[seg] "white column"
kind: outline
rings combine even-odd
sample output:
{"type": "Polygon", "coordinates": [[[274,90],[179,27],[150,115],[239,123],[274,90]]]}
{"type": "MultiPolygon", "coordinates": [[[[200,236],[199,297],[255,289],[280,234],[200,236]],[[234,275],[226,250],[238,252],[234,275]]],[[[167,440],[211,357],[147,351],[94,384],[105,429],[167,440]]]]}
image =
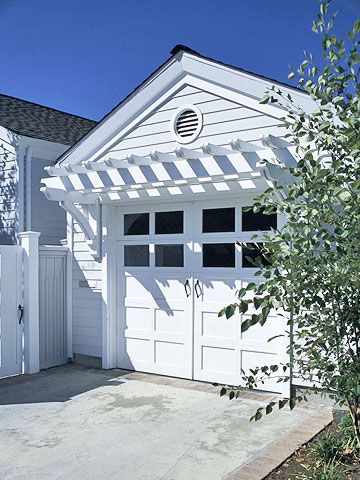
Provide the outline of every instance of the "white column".
{"type": "Polygon", "coordinates": [[[32,220],[32,194],[31,196],[32,190],[32,159],[33,149],[29,145],[26,149],[25,161],[26,165],[25,169],[26,175],[26,182],[25,201],[24,205],[26,210],[25,221],[24,225],[28,232],[31,228],[32,220]]]}
{"type": "Polygon", "coordinates": [[[116,212],[115,207],[111,207],[107,205],[103,205],[103,225],[102,230],[103,234],[102,263],[102,368],[107,369],[116,368],[116,283],[116,212]]]}
{"type": "Polygon", "coordinates": [[[74,355],[73,348],[73,308],[72,304],[73,296],[73,232],[73,220],[72,216],[68,213],[66,213],[67,221],[67,238],[63,241],[67,243],[60,242],[68,247],[67,257],[66,278],[66,298],[67,332],[67,354],[69,358],[73,359],[74,355]]]}
{"type": "Polygon", "coordinates": [[[40,233],[36,232],[28,231],[19,234],[21,246],[23,247],[23,287],[24,309],[24,373],[34,373],[39,372],[40,368],[39,347],[39,245],[38,247],[40,233]]]}
{"type": "MultiPolygon", "coordinates": [[[[281,383],[281,392],[284,398],[291,398],[293,379],[293,372],[286,371],[286,376],[290,375],[290,381],[281,383]]],[[[282,350],[280,362],[286,364],[290,361],[290,357],[287,351],[289,344],[289,338],[286,334],[282,339],[282,350]]],[[[286,314],[283,311],[282,314],[286,316],[286,318],[282,317],[278,317],[278,321],[281,321],[283,325],[283,331],[288,331],[290,327],[286,324],[290,317],[290,313],[286,314]]],[[[287,220],[286,216],[282,214],[278,214],[277,220],[277,224],[278,228],[282,228],[286,224],[287,220]]]]}

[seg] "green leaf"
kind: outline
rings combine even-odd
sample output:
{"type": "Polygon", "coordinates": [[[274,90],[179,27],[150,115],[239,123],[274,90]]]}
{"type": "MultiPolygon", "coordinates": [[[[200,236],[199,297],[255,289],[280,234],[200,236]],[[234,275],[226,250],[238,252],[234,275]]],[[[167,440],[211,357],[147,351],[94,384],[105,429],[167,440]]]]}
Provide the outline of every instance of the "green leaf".
{"type": "Polygon", "coordinates": [[[263,298],[255,297],[254,297],[253,301],[255,309],[259,309],[262,305],[264,301],[263,298]]]}
{"type": "Polygon", "coordinates": [[[225,308],[225,315],[227,319],[231,318],[234,314],[236,309],[236,304],[231,304],[225,308]]]}
{"type": "Polygon", "coordinates": [[[290,410],[293,410],[295,408],[296,404],[296,398],[291,398],[289,402],[290,410]]]}

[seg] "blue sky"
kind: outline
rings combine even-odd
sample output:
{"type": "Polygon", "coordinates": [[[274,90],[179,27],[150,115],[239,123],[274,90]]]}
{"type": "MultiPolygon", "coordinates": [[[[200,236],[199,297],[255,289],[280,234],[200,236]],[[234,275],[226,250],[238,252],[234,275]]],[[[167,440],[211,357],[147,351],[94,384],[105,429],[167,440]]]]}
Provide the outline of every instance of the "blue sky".
{"type": "MultiPolygon", "coordinates": [[[[288,64],[297,65],[303,58],[304,49],[319,56],[319,37],[311,32],[311,22],[317,11],[316,0],[154,0],[0,0],[0,92],[15,96],[98,120],[166,60],[172,47],[177,43],[185,44],[205,55],[281,81],[287,81],[288,64]]],[[[332,8],[339,11],[336,29],[338,33],[344,33],[360,15],[360,0],[334,0],[332,8]]]]}

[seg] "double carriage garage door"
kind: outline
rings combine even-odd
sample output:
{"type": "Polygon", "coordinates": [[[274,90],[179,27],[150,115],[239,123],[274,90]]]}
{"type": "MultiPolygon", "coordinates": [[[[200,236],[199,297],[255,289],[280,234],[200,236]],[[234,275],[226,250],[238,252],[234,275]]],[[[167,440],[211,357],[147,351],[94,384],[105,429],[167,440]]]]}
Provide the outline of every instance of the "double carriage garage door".
{"type": "MultiPolygon", "coordinates": [[[[253,266],[248,257],[255,254],[254,250],[247,251],[239,246],[235,241],[250,241],[255,231],[266,230],[276,223],[276,217],[251,212],[244,208],[250,202],[233,200],[225,202],[199,202],[156,206],[121,208],[117,214],[117,338],[118,366],[122,368],[198,380],[236,385],[241,383],[242,372],[261,365],[277,364],[284,360],[282,338],[267,342],[269,337],[280,334],[284,328],[283,319],[274,317],[262,327],[256,326],[241,334],[241,322],[246,315],[236,315],[230,319],[218,318],[218,311],[228,304],[234,302],[236,290],[257,278],[253,266]]],[[[281,392],[281,387],[274,381],[269,381],[261,388],[281,392]]]]}

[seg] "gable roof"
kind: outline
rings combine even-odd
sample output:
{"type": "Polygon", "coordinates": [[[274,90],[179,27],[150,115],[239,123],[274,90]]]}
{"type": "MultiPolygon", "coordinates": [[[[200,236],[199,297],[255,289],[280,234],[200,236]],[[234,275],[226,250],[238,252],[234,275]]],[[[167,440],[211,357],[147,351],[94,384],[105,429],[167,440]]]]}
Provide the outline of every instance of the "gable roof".
{"type": "Polygon", "coordinates": [[[97,124],[96,121],[85,118],[31,102],[11,96],[0,94],[0,125],[8,129],[17,134],[71,146],[75,143],[97,124]]]}
{"type": "Polygon", "coordinates": [[[313,107],[313,102],[307,92],[298,88],[258,74],[233,66],[203,55],[184,45],[176,45],[171,51],[171,56],[163,63],[98,122],[96,126],[88,132],[58,158],[57,164],[66,164],[80,163],[85,160],[92,159],[98,149],[102,149],[109,140],[108,132],[104,130],[107,123],[113,129],[115,124],[118,133],[126,124],[132,123],[142,112],[146,103],[154,104],[165,91],[174,85],[178,81],[190,75],[198,80],[210,82],[233,92],[241,92],[252,101],[256,101],[257,106],[265,111],[280,111],[282,117],[284,112],[280,104],[259,106],[258,104],[266,89],[275,84],[282,86],[288,93],[292,93],[297,99],[299,105],[306,110],[313,107]]]}
{"type": "Polygon", "coordinates": [[[274,84],[280,85],[292,90],[308,95],[306,91],[298,87],[285,82],[280,81],[276,79],[247,70],[221,61],[208,56],[203,55],[185,45],[177,44],[170,52],[171,55],[175,55],[179,52],[186,52],[198,57],[208,60],[232,69],[258,78],[263,80],[272,82],[274,84]]]}

